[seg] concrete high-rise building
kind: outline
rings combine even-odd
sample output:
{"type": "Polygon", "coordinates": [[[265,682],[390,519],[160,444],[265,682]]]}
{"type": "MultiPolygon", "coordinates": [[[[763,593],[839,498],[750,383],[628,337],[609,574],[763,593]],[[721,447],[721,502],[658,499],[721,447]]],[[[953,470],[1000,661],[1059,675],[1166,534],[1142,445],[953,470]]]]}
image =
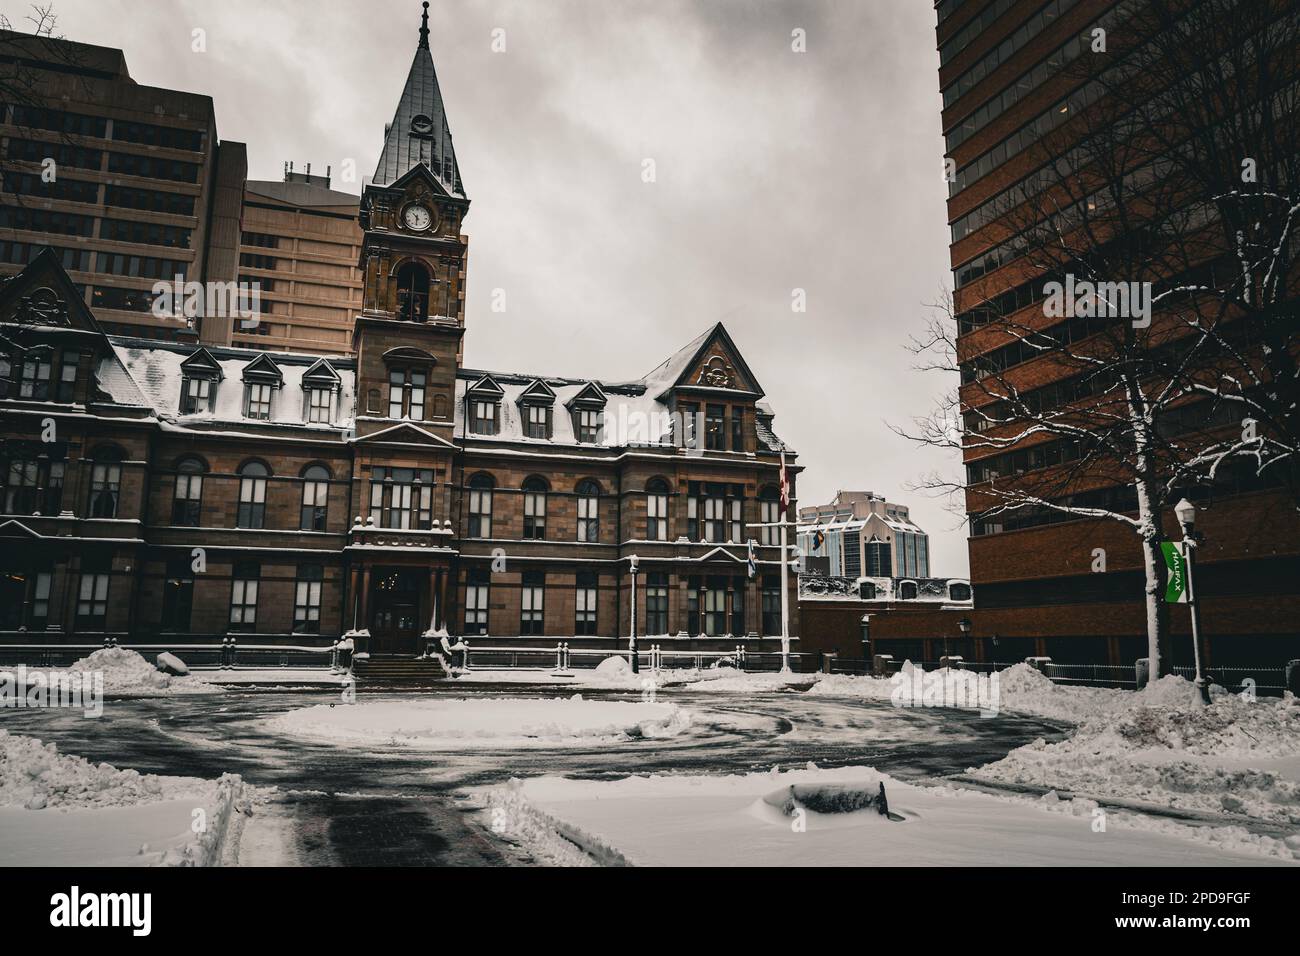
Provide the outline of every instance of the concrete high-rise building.
{"type": "Polygon", "coordinates": [[[213,101],[207,96],[146,86],[131,79],[122,50],[0,30],[0,48],[12,71],[9,102],[0,105],[0,279],[16,274],[45,246],[54,249],[81,295],[109,332],[194,342],[199,336],[201,321],[178,310],[168,315],[155,314],[154,284],[161,280],[233,282],[246,163],[244,144],[218,141],[213,101]]]}
{"type": "Polygon", "coordinates": [[[245,186],[239,260],[239,281],[259,284],[261,313],[256,320],[234,318],[228,343],[255,348],[322,353],[349,353],[354,317],[362,305],[362,287],[359,260],[363,235],[359,222],[359,196],[331,189],[328,169],[324,176],[286,166],[284,181],[248,181],[245,186]]]}

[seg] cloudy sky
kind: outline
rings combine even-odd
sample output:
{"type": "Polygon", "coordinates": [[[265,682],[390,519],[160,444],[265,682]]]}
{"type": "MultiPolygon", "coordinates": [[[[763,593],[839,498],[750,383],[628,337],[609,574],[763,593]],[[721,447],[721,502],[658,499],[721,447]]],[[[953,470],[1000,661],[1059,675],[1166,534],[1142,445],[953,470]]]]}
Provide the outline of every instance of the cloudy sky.
{"type": "MultiPolygon", "coordinates": [[[[935,574],[966,574],[965,533],[942,502],[908,491],[908,483],[930,471],[958,472],[952,456],[920,450],[888,429],[930,408],[949,380],[914,370],[907,337],[919,331],[948,276],[933,8],[926,0],[433,0],[432,48],[470,200],[467,358],[472,367],[618,379],[638,377],[717,320],[725,322],[768,394],[779,434],[800,452],[800,502],[821,504],[839,488],[870,489],[906,504],[931,535],[935,574]],[[807,312],[791,311],[794,289],[806,290],[807,312]],[[490,310],[494,289],[505,290],[506,312],[490,310]],[[791,51],[795,29],[806,31],[806,53],[791,51]],[[645,159],[654,159],[656,182],[641,181],[645,159]]],[[[279,178],[285,161],[335,169],[337,188],[359,193],[362,184],[337,181],[348,159],[362,175],[372,172],[417,42],[420,4],[410,0],[54,0],[62,35],[123,49],[133,78],[142,83],[212,95],[221,137],[248,143],[251,178],[279,178]],[[206,52],[192,51],[194,29],[206,31],[206,52]]],[[[0,9],[17,23],[25,4],[0,0],[0,9]]]]}

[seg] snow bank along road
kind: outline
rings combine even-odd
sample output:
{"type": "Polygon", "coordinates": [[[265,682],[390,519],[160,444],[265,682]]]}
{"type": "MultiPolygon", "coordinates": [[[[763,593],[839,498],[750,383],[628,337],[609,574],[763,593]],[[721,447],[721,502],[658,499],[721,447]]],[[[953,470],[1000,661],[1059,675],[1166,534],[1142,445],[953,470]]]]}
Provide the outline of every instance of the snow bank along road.
{"type": "MultiPolygon", "coordinates": [[[[519,851],[504,848],[462,798],[467,789],[504,784],[511,778],[548,774],[610,780],[632,773],[748,773],[815,762],[822,768],[867,764],[903,780],[945,776],[993,761],[1038,738],[1058,739],[1061,729],[1039,720],[1009,717],[983,719],[974,711],[893,708],[888,702],[817,697],[797,692],[707,694],[685,690],[659,694],[660,703],[692,712],[690,726],[675,726],[666,712],[662,733],[636,737],[596,733],[522,748],[503,728],[501,738],[411,740],[381,725],[381,737],[348,741],[329,729],[332,693],[242,692],[106,702],[103,717],[91,721],[65,711],[19,710],[0,713],[3,729],[57,743],[60,751],[146,773],[214,779],[227,772],[240,774],[249,785],[274,788],[242,829],[240,863],[324,865],[491,865],[520,860],[519,851]],[[285,727],[286,713],[320,706],[310,724],[285,727]]],[[[458,697],[487,705],[487,698],[567,698],[564,689],[457,685],[418,695],[361,694],[359,703],[433,703],[458,697]]],[[[637,693],[583,689],[586,700],[631,703],[641,700],[637,693]]]]}

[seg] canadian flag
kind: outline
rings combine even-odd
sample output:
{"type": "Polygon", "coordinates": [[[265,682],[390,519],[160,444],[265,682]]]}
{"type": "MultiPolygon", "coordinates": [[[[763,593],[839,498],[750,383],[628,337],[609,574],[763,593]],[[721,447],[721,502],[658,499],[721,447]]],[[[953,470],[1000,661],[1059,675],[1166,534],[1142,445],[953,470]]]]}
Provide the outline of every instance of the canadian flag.
{"type": "Polygon", "coordinates": [[[780,455],[780,476],[779,480],[780,502],[783,521],[790,506],[790,488],[784,452],[783,450],[780,455]]]}

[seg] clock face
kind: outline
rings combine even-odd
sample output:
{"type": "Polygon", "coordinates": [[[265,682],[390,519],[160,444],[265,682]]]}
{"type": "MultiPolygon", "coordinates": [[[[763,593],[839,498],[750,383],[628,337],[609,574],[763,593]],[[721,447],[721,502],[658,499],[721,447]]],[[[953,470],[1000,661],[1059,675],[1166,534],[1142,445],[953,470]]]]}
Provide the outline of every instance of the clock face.
{"type": "Polygon", "coordinates": [[[432,222],[432,215],[428,209],[421,205],[411,205],[406,208],[403,214],[403,219],[406,226],[413,231],[423,231],[429,228],[432,222]]]}

